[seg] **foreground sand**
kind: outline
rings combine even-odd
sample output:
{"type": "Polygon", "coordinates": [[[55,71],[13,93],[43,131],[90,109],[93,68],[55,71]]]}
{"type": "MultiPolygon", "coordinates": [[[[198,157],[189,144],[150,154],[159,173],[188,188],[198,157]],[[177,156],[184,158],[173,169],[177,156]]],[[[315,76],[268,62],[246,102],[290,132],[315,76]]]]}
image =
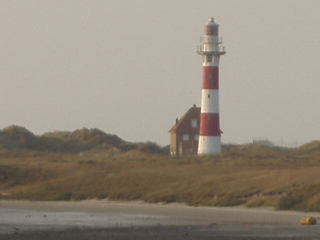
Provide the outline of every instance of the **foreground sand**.
{"type": "Polygon", "coordinates": [[[300,219],[308,214],[320,219],[320,213],[285,212],[268,209],[247,209],[239,207],[229,208],[189,207],[178,204],[149,204],[134,202],[89,201],[73,202],[37,202],[15,201],[0,201],[0,240],[31,239],[35,240],[46,239],[70,239],[98,239],[124,239],[173,239],[177,240],[182,239],[262,239],[320,239],[320,225],[306,226],[300,226],[300,219]]]}

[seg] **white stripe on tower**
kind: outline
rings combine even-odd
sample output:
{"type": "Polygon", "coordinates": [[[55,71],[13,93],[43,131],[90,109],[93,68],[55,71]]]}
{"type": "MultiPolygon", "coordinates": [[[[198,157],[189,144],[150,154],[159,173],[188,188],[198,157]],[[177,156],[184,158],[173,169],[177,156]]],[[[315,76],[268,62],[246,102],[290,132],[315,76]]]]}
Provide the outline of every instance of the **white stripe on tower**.
{"type": "Polygon", "coordinates": [[[221,132],[220,128],[219,105],[219,65],[220,55],[225,54],[225,50],[218,45],[221,43],[218,33],[218,24],[215,23],[213,18],[211,17],[205,27],[205,35],[201,39],[201,45],[198,50],[198,54],[203,55],[203,76],[202,97],[201,104],[200,127],[199,137],[198,154],[212,154],[221,152],[221,132]]]}

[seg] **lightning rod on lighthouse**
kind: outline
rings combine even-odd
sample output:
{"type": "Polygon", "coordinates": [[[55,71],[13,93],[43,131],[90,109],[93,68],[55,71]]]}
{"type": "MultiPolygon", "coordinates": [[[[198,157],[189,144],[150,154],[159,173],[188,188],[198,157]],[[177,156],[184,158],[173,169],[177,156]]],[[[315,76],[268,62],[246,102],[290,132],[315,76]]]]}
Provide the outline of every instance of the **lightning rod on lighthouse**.
{"type": "Polygon", "coordinates": [[[226,53],[225,48],[221,45],[222,39],[219,35],[219,25],[214,20],[214,18],[210,18],[208,22],[205,26],[205,35],[200,40],[201,44],[198,48],[197,53],[202,56],[203,62],[203,73],[202,92],[201,105],[200,124],[198,154],[213,154],[221,152],[221,136],[219,110],[219,64],[220,56],[226,53]]]}

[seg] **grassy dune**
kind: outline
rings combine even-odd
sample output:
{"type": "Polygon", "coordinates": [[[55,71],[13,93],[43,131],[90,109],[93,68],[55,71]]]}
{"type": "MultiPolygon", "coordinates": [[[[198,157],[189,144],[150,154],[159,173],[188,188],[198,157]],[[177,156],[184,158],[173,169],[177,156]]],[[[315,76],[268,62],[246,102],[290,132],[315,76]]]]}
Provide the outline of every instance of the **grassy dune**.
{"type": "Polygon", "coordinates": [[[175,157],[164,155],[148,154],[135,150],[123,153],[97,152],[87,152],[79,154],[55,153],[49,153],[30,151],[15,151],[1,150],[0,155],[0,199],[50,200],[81,200],[85,199],[142,200],[148,202],[179,202],[191,205],[224,206],[245,205],[249,207],[271,206],[281,209],[288,209],[320,211],[320,145],[318,141],[296,149],[283,149],[271,148],[255,145],[226,146],[220,156],[195,156],[175,157]]]}

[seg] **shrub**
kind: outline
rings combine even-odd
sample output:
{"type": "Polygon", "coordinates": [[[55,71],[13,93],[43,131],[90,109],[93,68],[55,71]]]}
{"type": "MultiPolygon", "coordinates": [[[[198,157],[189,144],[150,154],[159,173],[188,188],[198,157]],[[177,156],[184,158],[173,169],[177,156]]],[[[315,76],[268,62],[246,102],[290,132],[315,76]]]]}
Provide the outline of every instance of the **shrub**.
{"type": "Polygon", "coordinates": [[[60,201],[70,201],[72,198],[72,192],[66,192],[59,195],[59,196],[55,198],[55,200],[60,201]]]}
{"type": "Polygon", "coordinates": [[[276,207],[278,206],[278,202],[279,200],[274,197],[268,196],[255,196],[251,198],[246,202],[246,207],[253,208],[258,207],[262,207],[267,206],[276,207]]]}
{"type": "Polygon", "coordinates": [[[158,145],[156,143],[147,141],[146,143],[142,143],[137,146],[137,149],[144,153],[151,154],[162,154],[164,153],[164,149],[158,145]]]}
{"type": "Polygon", "coordinates": [[[301,195],[297,196],[292,195],[288,195],[281,198],[280,199],[278,207],[279,210],[282,210],[295,209],[297,205],[301,203],[302,201],[303,200],[301,195]]]}

